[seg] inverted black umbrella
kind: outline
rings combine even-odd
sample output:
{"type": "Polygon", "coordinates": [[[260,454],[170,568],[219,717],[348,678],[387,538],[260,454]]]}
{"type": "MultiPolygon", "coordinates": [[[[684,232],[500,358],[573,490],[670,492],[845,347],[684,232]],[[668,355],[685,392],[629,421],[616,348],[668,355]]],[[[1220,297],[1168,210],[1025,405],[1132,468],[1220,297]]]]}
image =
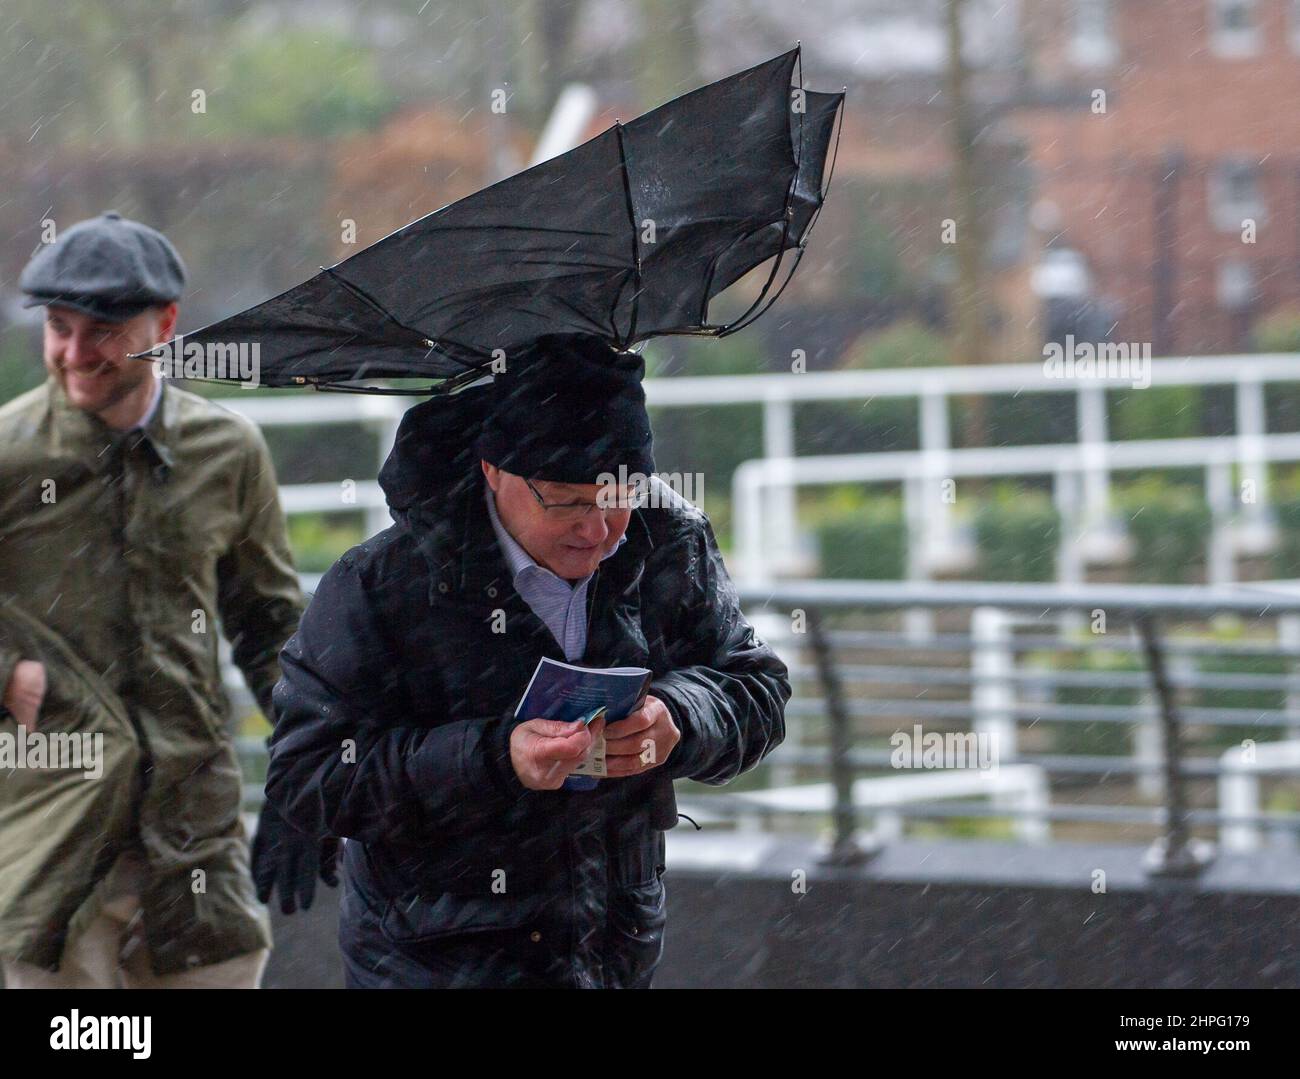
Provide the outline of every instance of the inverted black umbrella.
{"type": "MultiPolygon", "coordinates": [[[[579,332],[597,335],[621,350],[659,334],[727,335],[750,323],[768,308],[792,276],[823,198],[830,144],[844,94],[804,90],[799,47],[676,99],[628,123],[619,123],[578,147],[424,216],[292,289],[145,355],[182,358],[257,344],[260,384],[374,392],[431,392],[359,385],[363,379],[429,377],[445,392],[483,377],[493,360],[546,333],[579,332]],[[740,317],[722,326],[709,323],[709,302],[744,274],[776,256],[758,298],[740,317]],[[783,258],[789,265],[779,288],[774,289],[783,258]]],[[[217,380],[239,380],[235,366],[217,380]]]]}

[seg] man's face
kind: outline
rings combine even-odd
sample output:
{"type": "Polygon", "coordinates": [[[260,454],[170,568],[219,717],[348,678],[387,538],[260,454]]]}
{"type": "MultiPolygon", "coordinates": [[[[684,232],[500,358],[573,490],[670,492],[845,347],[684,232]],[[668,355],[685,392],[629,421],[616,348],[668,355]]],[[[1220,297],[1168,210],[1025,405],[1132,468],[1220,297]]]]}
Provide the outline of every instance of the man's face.
{"type": "MultiPolygon", "coordinates": [[[[507,530],[538,564],[567,580],[579,580],[594,572],[605,555],[612,551],[626,531],[632,512],[630,508],[613,509],[606,513],[594,508],[576,521],[559,521],[539,504],[524,478],[500,469],[486,461],[481,461],[484,473],[493,490],[499,517],[507,530]]],[[[533,485],[546,503],[597,502],[598,495],[604,488],[598,484],[571,484],[534,480],[533,485]]]]}
{"type": "Polygon", "coordinates": [[[127,358],[130,354],[145,351],[170,337],[176,316],[176,304],[149,309],[124,322],[105,322],[77,310],[55,305],[46,308],[43,345],[45,366],[54,377],[73,407],[95,414],[102,413],[140,391],[153,377],[153,363],[127,358]]]}

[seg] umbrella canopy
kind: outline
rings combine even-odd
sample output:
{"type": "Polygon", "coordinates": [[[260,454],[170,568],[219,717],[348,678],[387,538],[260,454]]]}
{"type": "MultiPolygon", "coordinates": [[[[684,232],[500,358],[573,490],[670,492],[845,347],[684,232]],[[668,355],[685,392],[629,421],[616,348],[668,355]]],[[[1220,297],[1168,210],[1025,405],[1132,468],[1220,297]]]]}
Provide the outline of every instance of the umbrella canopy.
{"type": "Polygon", "coordinates": [[[445,391],[485,375],[492,361],[546,333],[592,333],[620,350],[662,334],[726,335],[758,317],[788,282],[824,197],[829,149],[844,95],[803,90],[798,47],[756,66],[691,92],[625,124],[618,123],[586,143],[418,219],[300,285],[145,355],[180,360],[199,351],[257,344],[260,385],[356,389],[364,379],[430,377],[445,391]],[[709,323],[709,301],[749,271],[770,259],[774,262],[759,297],[744,315],[724,326],[709,323]],[[787,274],[774,292],[782,260],[787,274]]]}

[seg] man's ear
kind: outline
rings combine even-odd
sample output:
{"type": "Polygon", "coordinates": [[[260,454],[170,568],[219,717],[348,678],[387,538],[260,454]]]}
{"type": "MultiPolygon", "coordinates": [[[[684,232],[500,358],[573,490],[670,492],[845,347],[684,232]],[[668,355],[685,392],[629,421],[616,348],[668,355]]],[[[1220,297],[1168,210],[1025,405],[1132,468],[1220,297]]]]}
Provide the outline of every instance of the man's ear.
{"type": "Polygon", "coordinates": [[[171,341],[173,337],[178,316],[178,305],[175,301],[158,307],[158,319],[157,344],[165,343],[171,341]]]}
{"type": "Polygon", "coordinates": [[[481,458],[480,463],[485,476],[494,494],[498,491],[500,480],[500,468],[481,458]]]}

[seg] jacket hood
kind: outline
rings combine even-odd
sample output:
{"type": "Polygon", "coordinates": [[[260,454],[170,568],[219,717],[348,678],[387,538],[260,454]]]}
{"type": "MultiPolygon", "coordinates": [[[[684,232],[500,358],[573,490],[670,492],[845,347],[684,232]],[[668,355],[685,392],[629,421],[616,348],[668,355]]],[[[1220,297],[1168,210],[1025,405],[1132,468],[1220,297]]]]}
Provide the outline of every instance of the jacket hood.
{"type": "Polygon", "coordinates": [[[458,501],[481,475],[476,441],[490,407],[491,397],[486,387],[479,386],[445,397],[435,397],[409,409],[400,423],[393,447],[379,475],[378,480],[395,520],[426,524],[445,515],[449,505],[458,501]]]}

